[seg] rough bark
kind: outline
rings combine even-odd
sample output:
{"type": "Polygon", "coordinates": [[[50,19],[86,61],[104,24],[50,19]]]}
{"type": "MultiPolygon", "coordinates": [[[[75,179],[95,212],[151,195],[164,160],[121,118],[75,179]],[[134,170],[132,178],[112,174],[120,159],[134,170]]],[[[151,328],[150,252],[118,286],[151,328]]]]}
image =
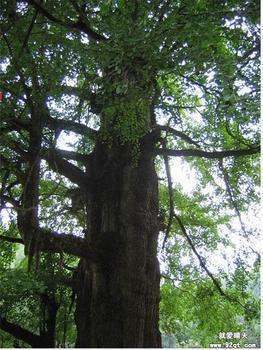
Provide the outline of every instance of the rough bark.
{"type": "Polygon", "coordinates": [[[149,138],[141,143],[141,153],[137,165],[132,164],[129,150],[119,147],[108,150],[98,143],[89,164],[90,177],[96,180],[92,191],[87,194],[88,230],[87,240],[94,249],[98,258],[97,262],[91,262],[83,257],[80,262],[78,275],[77,300],[75,317],[77,328],[77,336],[76,347],[161,347],[161,341],[158,325],[159,293],[159,283],[160,275],[157,254],[158,224],[157,220],[158,212],[158,188],[152,153],[153,141],[149,138]]]}

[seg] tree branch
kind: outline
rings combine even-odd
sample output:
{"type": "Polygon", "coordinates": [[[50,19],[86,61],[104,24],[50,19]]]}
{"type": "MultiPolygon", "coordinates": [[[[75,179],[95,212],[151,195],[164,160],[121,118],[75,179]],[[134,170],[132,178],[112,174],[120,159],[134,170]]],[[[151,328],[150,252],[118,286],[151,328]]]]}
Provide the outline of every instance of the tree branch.
{"type": "Polygon", "coordinates": [[[13,336],[17,339],[21,340],[32,346],[34,348],[42,347],[43,345],[42,340],[43,340],[41,336],[35,334],[16,324],[9,322],[6,318],[1,316],[1,313],[0,316],[0,329],[8,333],[13,336]]]}
{"type": "Polygon", "coordinates": [[[29,130],[30,126],[30,123],[26,121],[13,117],[9,117],[11,118],[1,121],[4,123],[6,123],[6,125],[1,125],[0,130],[0,132],[5,132],[14,131],[12,130],[20,131],[21,129],[25,130],[29,130]]]}
{"type": "Polygon", "coordinates": [[[179,157],[202,157],[212,159],[220,159],[228,157],[237,157],[249,155],[252,155],[260,152],[260,146],[256,146],[256,147],[246,149],[232,150],[219,151],[209,152],[197,149],[186,149],[180,150],[166,149],[160,148],[156,149],[155,153],[159,155],[163,155],[179,157]]]}
{"type": "Polygon", "coordinates": [[[171,170],[170,172],[169,160],[167,155],[163,155],[165,166],[166,173],[167,177],[168,186],[169,200],[169,216],[168,223],[166,229],[165,235],[162,246],[162,249],[164,249],[167,239],[168,239],[171,228],[172,222],[173,222],[174,212],[173,193],[172,183],[171,170]]]}
{"type": "Polygon", "coordinates": [[[227,294],[222,288],[219,281],[218,281],[207,267],[203,259],[197,251],[194,244],[191,239],[186,230],[179,216],[175,214],[174,215],[175,219],[176,219],[181,230],[183,234],[190,246],[193,252],[196,256],[199,261],[200,265],[211,279],[213,283],[219,292],[221,296],[225,297],[229,301],[238,303],[240,305],[244,308],[244,305],[237,299],[227,294]]]}
{"type": "Polygon", "coordinates": [[[57,129],[67,130],[70,131],[84,135],[88,135],[89,136],[93,139],[97,136],[97,131],[93,129],[86,126],[86,125],[67,120],[60,119],[56,119],[51,117],[49,117],[46,122],[46,123],[50,128],[57,129]]]}
{"type": "Polygon", "coordinates": [[[24,49],[28,43],[29,38],[33,29],[36,19],[38,15],[39,10],[37,8],[36,10],[31,21],[27,31],[21,48],[20,55],[22,54],[24,49]]]}
{"type": "Polygon", "coordinates": [[[64,21],[56,17],[46,10],[38,0],[28,0],[27,2],[35,7],[36,11],[37,10],[44,16],[51,21],[55,23],[59,24],[72,30],[77,30],[81,31],[85,33],[90,37],[88,38],[98,41],[106,41],[107,39],[106,37],[98,33],[92,29],[89,25],[87,20],[83,21],[79,18],[78,22],[74,22],[70,20],[64,21]]]}
{"type": "Polygon", "coordinates": [[[188,235],[186,230],[179,216],[175,214],[176,215],[174,215],[182,232],[184,236],[188,242],[192,250],[198,259],[201,267],[203,268],[209,277],[210,277],[217,288],[219,290],[220,294],[225,296],[225,294],[216,278],[213,275],[206,266],[202,258],[197,251],[189,235],[188,235]]]}
{"type": "MultiPolygon", "coordinates": [[[[10,196],[4,194],[0,194],[1,205],[2,203],[6,203],[6,202],[11,204],[14,208],[14,209],[18,208],[20,204],[19,201],[16,200],[10,196]]],[[[1,206],[0,208],[1,210],[1,206]]]]}
{"type": "MultiPolygon", "coordinates": [[[[223,159],[220,159],[219,162],[219,169],[221,170],[227,193],[229,198],[230,204],[233,208],[238,218],[240,225],[242,231],[245,238],[249,241],[250,241],[250,238],[245,226],[242,220],[240,211],[239,210],[238,206],[234,198],[233,192],[230,185],[230,181],[228,173],[224,166],[223,161],[223,159]]],[[[260,256],[260,255],[254,248],[250,246],[250,248],[259,258],[260,256]]]]}
{"type": "Polygon", "coordinates": [[[169,219],[165,236],[163,243],[162,248],[163,249],[168,238],[172,223],[173,219],[174,218],[175,218],[184,236],[188,242],[192,250],[198,259],[201,267],[204,269],[207,274],[211,279],[221,295],[225,297],[227,299],[238,303],[243,306],[239,301],[231,297],[225,293],[221,286],[219,282],[210,271],[207,267],[205,263],[202,258],[197,251],[194,244],[191,239],[186,230],[180,218],[174,211],[173,197],[172,186],[172,181],[169,163],[168,156],[164,154],[165,167],[167,176],[168,184],[169,196],[170,210],[169,219]]]}
{"type": "Polygon", "coordinates": [[[54,149],[55,150],[49,149],[45,150],[42,150],[41,155],[41,157],[47,161],[51,168],[53,170],[68,178],[72,182],[77,184],[82,187],[84,186],[87,187],[90,183],[87,176],[81,169],[62,158],[59,153],[54,149]]]}
{"type": "MultiPolygon", "coordinates": [[[[60,119],[56,119],[51,117],[48,117],[46,121],[46,125],[50,127],[52,129],[58,129],[70,131],[83,135],[87,135],[91,138],[93,139],[97,136],[97,131],[83,124],[74,122],[74,121],[60,119]]],[[[0,132],[2,131],[6,132],[15,130],[20,131],[21,129],[29,131],[30,129],[30,122],[28,121],[19,119],[14,117],[10,117],[10,118],[3,121],[6,123],[6,126],[1,126],[0,128],[0,132]]]]}
{"type": "Polygon", "coordinates": [[[11,243],[22,244],[24,244],[24,241],[22,239],[8,236],[4,235],[0,235],[0,240],[3,241],[11,243]]]}
{"type": "Polygon", "coordinates": [[[87,242],[84,238],[73,235],[60,233],[42,228],[39,228],[39,247],[41,251],[57,252],[59,253],[63,252],[79,257],[81,257],[95,261],[96,259],[95,253],[91,249],[87,242]]]}
{"type": "MultiPolygon", "coordinates": [[[[70,160],[81,161],[79,162],[87,163],[88,159],[89,159],[89,155],[87,155],[72,151],[70,151],[59,149],[57,149],[56,147],[55,152],[61,157],[70,160]]],[[[50,151],[49,149],[45,151],[48,152],[46,153],[50,152],[54,151],[54,150],[51,149],[50,151]]]]}
{"type": "Polygon", "coordinates": [[[158,128],[163,131],[167,131],[166,132],[171,134],[175,136],[180,138],[190,144],[192,144],[198,147],[200,147],[200,145],[195,141],[187,135],[184,133],[178,130],[173,129],[172,127],[164,125],[157,125],[157,129],[158,128]]]}
{"type": "MultiPolygon", "coordinates": [[[[92,251],[89,245],[85,239],[81,237],[75,235],[60,233],[43,228],[38,228],[35,230],[39,232],[39,250],[48,252],[59,253],[64,252],[68,254],[76,256],[76,257],[89,259],[96,262],[96,255],[94,251],[92,251]]],[[[24,244],[23,239],[8,236],[4,235],[0,235],[0,241],[3,241],[15,244],[24,244]]]]}

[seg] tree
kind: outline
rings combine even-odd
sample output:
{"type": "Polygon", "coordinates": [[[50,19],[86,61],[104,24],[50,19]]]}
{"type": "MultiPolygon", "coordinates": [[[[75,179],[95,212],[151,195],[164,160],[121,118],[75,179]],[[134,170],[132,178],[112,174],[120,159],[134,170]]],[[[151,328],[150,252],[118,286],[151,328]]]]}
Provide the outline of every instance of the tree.
{"type": "MultiPolygon", "coordinates": [[[[164,233],[164,250],[166,241],[176,232],[183,235],[204,270],[222,297],[229,297],[218,280],[210,271],[198,250],[198,241],[190,236],[196,233],[205,233],[206,226],[189,234],[193,221],[205,223],[208,229],[217,225],[203,215],[206,198],[196,193],[194,197],[197,214],[195,218],[187,217],[187,205],[180,207],[186,201],[179,189],[173,188],[170,164],[170,157],[181,157],[199,172],[202,185],[213,184],[213,172],[220,174],[225,184],[227,196],[240,221],[243,235],[247,233],[240,214],[256,199],[255,186],[258,173],[254,170],[258,163],[259,143],[257,128],[259,91],[257,78],[259,49],[258,25],[259,5],[257,1],[90,1],[3,1],[1,8],[1,89],[5,95],[1,105],[1,208],[17,212],[15,216],[17,235],[1,235],[2,240],[24,244],[29,268],[40,272],[44,254],[66,257],[70,255],[79,258],[73,289],[76,296],[75,320],[77,329],[76,347],[161,347],[161,339],[158,327],[160,276],[157,254],[159,231],[164,233]],[[156,168],[160,167],[163,158],[168,184],[159,186],[156,168]],[[61,141],[67,134],[72,147],[67,150],[61,141]],[[159,206],[159,200],[163,195],[164,199],[159,206]]],[[[11,333],[7,320],[1,317],[0,328],[11,333]]],[[[223,190],[214,185],[221,195],[223,190]]],[[[19,338],[27,341],[25,334],[19,338]]]]}

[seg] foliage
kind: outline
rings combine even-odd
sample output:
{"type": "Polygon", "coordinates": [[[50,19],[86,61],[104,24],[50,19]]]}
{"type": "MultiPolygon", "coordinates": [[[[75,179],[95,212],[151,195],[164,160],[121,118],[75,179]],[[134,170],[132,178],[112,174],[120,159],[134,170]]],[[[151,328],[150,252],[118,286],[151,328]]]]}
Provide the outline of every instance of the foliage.
{"type": "MultiPolygon", "coordinates": [[[[232,301],[227,300],[218,294],[210,280],[206,278],[199,278],[196,280],[190,280],[186,277],[178,283],[177,277],[173,280],[165,279],[161,289],[162,293],[161,304],[161,328],[164,333],[172,335],[176,341],[176,345],[180,347],[187,346],[199,346],[207,348],[211,344],[221,342],[220,333],[224,332],[241,333],[246,333],[251,343],[259,344],[259,337],[255,326],[247,322],[250,317],[255,324],[259,325],[260,318],[259,311],[259,296],[254,296],[251,290],[246,289],[243,296],[241,305],[232,301]]],[[[231,287],[228,291],[232,298],[240,297],[240,284],[236,284],[235,279],[231,282],[231,287]]],[[[253,270],[249,275],[241,275],[251,281],[253,273],[260,273],[253,270]]],[[[240,339],[232,339],[232,342],[241,344],[240,339]]],[[[235,276],[239,274],[238,272],[235,272],[235,276]]]]}
{"type": "MultiPolygon", "coordinates": [[[[197,345],[206,347],[217,342],[219,332],[248,332],[250,342],[259,343],[259,294],[254,292],[258,287],[258,271],[256,245],[258,232],[254,218],[259,199],[259,159],[256,149],[259,143],[259,2],[254,0],[142,1],[58,1],[49,0],[42,2],[44,7],[57,20],[51,20],[33,6],[36,1],[13,1],[2,0],[0,20],[0,91],[4,91],[4,101],[0,103],[1,125],[0,129],[1,177],[0,203],[1,217],[0,235],[15,238],[21,237],[16,221],[25,190],[28,156],[31,141],[29,136],[35,110],[41,115],[40,173],[38,206],[40,227],[48,227],[55,231],[83,237],[88,226],[85,194],[80,193],[68,174],[60,171],[58,161],[53,164],[46,154],[63,149],[62,159],[83,172],[98,140],[111,149],[127,149],[135,167],[139,158],[141,143],[145,136],[160,130],[160,135],[154,149],[153,156],[161,154],[158,150],[188,150],[189,156],[167,160],[172,170],[172,190],[167,184],[162,156],[156,156],[155,163],[159,178],[159,218],[161,222],[159,256],[163,278],[161,283],[160,328],[163,333],[176,336],[176,346],[197,345]],[[218,157],[196,156],[195,151],[207,152],[210,156],[217,152],[230,150],[255,150],[254,154],[243,157],[218,157]],[[173,217],[169,233],[165,231],[171,218],[171,196],[174,204],[174,212],[180,219],[197,252],[193,251],[179,221],[173,217]],[[200,264],[200,255],[203,262],[219,282],[227,295],[223,296],[200,264]],[[88,29],[92,28],[94,34],[62,23],[77,23],[84,16],[88,29]],[[165,248],[160,249],[166,233],[168,238],[165,248]],[[81,7],[81,16],[76,10],[75,4],[81,7]]],[[[17,245],[0,239],[0,314],[34,332],[39,333],[40,293],[53,294],[60,305],[57,317],[57,346],[73,346],[75,338],[74,305],[71,288],[61,282],[72,278],[79,259],[62,253],[41,253],[37,271],[27,272],[27,258],[21,258],[21,250],[17,245]]],[[[13,338],[1,331],[2,346],[13,347],[13,338]]]]}

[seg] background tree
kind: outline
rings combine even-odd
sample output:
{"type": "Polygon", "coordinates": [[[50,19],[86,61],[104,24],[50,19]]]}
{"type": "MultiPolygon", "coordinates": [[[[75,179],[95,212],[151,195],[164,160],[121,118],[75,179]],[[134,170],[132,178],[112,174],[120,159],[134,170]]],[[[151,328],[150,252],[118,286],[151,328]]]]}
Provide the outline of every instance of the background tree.
{"type": "MultiPolygon", "coordinates": [[[[158,325],[160,275],[157,257],[159,232],[161,232],[160,257],[164,258],[169,279],[191,276],[186,288],[206,302],[204,290],[209,291],[210,308],[214,301],[223,299],[242,308],[243,314],[258,308],[248,306],[250,296],[238,293],[225,276],[220,282],[206,262],[204,249],[211,250],[228,243],[222,232],[222,225],[232,225],[233,211],[239,220],[240,234],[250,245],[254,256],[259,255],[251,241],[253,234],[244,220],[249,204],[257,201],[259,139],[257,126],[258,110],[259,3],[254,1],[90,1],[3,1],[1,5],[1,88],[5,96],[1,106],[1,208],[10,214],[9,227],[3,226],[2,241],[24,244],[29,268],[38,278],[32,277],[32,299],[43,312],[40,320],[20,326],[9,321],[13,311],[6,308],[0,319],[0,328],[34,347],[41,342],[42,346],[66,345],[68,317],[61,321],[65,334],[56,341],[56,321],[67,311],[70,319],[72,310],[69,289],[60,304],[58,282],[65,279],[74,270],[71,286],[75,303],[76,347],[160,347],[161,339],[158,325]],[[172,157],[183,159],[196,173],[196,188],[189,195],[179,186],[174,186],[170,162],[172,157]],[[181,269],[176,259],[191,249],[193,268],[181,269]],[[196,285],[192,280],[194,276],[200,279],[196,285]],[[48,344],[42,344],[43,337],[48,340],[48,344]],[[203,272],[208,278],[200,280],[203,272]],[[45,280],[43,272],[50,277],[45,280]]],[[[5,290],[12,284],[12,273],[20,274],[16,268],[7,279],[5,290]]],[[[166,283],[163,294],[171,287],[166,283]]],[[[25,288],[27,277],[21,277],[25,288]]],[[[202,309],[196,311],[200,318],[202,309]]]]}

